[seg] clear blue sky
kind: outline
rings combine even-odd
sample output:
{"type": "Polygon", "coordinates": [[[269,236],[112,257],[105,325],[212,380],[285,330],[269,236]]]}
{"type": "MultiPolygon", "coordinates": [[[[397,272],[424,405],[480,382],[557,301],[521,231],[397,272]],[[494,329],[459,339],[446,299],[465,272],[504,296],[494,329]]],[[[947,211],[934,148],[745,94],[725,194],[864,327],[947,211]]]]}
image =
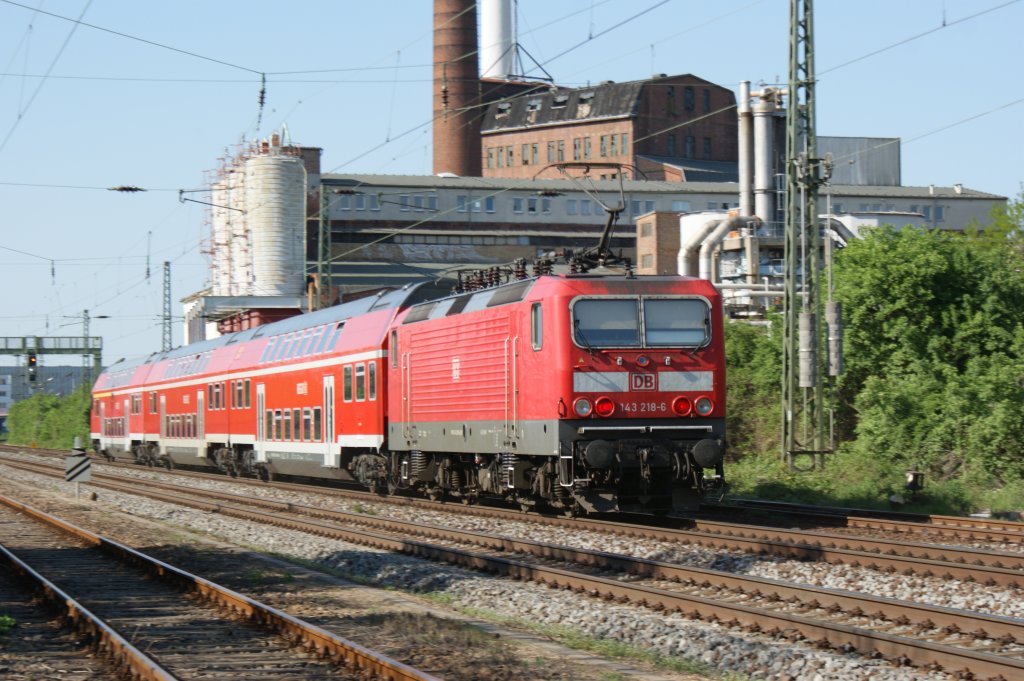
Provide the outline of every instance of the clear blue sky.
{"type": "MultiPolygon", "coordinates": [[[[204,286],[204,207],[179,203],[177,189],[201,188],[227,147],[287,123],[295,143],[322,147],[325,171],[419,174],[430,173],[430,80],[432,4],[427,0],[266,2],[262,1],[19,0],[23,6],[1,0],[0,11],[0,247],[0,263],[0,335],[79,335],[83,308],[110,318],[93,320],[92,333],[104,336],[106,362],[159,350],[163,260],[173,261],[174,314],[180,315],[179,298],[204,286]],[[256,128],[261,73],[267,73],[267,98],[259,132],[256,128]],[[119,194],[102,188],[130,184],[151,190],[140,194],[119,194]],[[76,18],[93,26],[77,25],[41,12],[76,18]],[[144,279],[148,253],[152,277],[144,279]]],[[[815,24],[818,84],[818,132],[824,135],[901,137],[904,185],[953,184],[1011,197],[1018,196],[1024,175],[1022,142],[1024,50],[1020,47],[1024,2],[1001,0],[818,0],[815,24]]],[[[787,0],[560,0],[519,0],[519,40],[561,85],[640,79],[655,73],[691,73],[734,89],[740,80],[771,83],[787,79],[787,0]]]]}

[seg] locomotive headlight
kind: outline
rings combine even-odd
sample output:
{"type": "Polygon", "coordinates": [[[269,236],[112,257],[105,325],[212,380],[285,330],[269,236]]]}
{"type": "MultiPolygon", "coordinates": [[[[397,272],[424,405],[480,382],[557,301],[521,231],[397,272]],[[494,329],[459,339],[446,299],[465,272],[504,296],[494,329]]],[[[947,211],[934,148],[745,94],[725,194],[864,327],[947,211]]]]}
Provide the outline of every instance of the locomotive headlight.
{"type": "Polygon", "coordinates": [[[639,355],[636,359],[636,364],[641,367],[645,367],[649,365],[650,361],[649,357],[645,355],[639,355]]]}
{"type": "Polygon", "coordinates": [[[692,410],[692,405],[689,399],[684,396],[678,396],[673,400],[672,405],[673,412],[680,416],[688,416],[692,410]]]}
{"type": "Polygon", "coordinates": [[[573,407],[577,415],[583,417],[587,417],[593,412],[593,406],[590,400],[584,397],[580,397],[574,401],[573,407]]]}
{"type": "Polygon", "coordinates": [[[698,415],[703,416],[709,415],[713,410],[714,406],[712,401],[706,397],[699,397],[695,403],[695,409],[698,415]]]}
{"type": "Polygon", "coordinates": [[[594,409],[598,416],[605,418],[612,416],[615,411],[615,404],[611,399],[605,396],[597,398],[594,405],[594,409]]]}

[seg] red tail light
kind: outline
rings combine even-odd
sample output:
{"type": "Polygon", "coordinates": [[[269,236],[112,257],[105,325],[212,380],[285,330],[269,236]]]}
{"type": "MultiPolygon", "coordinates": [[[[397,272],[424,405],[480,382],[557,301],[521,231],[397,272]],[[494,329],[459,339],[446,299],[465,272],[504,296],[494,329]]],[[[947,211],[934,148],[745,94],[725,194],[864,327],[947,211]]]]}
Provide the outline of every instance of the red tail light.
{"type": "Polygon", "coordinates": [[[680,416],[688,416],[692,410],[692,405],[689,399],[683,396],[678,396],[673,400],[672,405],[673,412],[680,416]]]}
{"type": "Polygon", "coordinates": [[[594,410],[597,415],[604,418],[612,416],[615,412],[615,404],[610,398],[604,396],[597,398],[594,404],[594,410]]]}

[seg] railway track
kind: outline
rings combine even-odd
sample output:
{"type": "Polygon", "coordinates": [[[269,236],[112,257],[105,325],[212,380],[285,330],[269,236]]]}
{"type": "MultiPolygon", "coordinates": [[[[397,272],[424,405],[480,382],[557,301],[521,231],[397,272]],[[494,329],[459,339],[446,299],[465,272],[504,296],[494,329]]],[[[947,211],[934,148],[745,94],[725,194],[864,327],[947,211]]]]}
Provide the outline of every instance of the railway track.
{"type": "Polygon", "coordinates": [[[989,518],[901,513],[879,510],[813,506],[763,500],[732,500],[727,505],[709,507],[713,511],[732,515],[747,514],[752,510],[771,514],[771,522],[777,525],[779,516],[802,522],[859,530],[872,530],[890,533],[894,536],[916,535],[929,538],[979,541],[992,543],[1024,545],[1024,522],[1019,522],[989,518]]]}
{"type": "MultiPolygon", "coordinates": [[[[742,551],[779,557],[874,566],[883,569],[912,570],[912,574],[930,575],[939,574],[954,578],[1008,585],[1020,584],[1015,573],[1024,561],[1024,552],[990,551],[978,548],[959,552],[924,542],[908,542],[904,534],[919,535],[922,539],[950,541],[971,540],[998,546],[1024,546],[1024,524],[984,519],[947,516],[908,516],[918,521],[887,519],[882,511],[877,519],[836,515],[844,509],[824,509],[829,512],[817,514],[801,511],[805,517],[829,523],[844,522],[851,532],[829,532],[789,529],[700,518],[662,518],[644,517],[634,521],[600,519],[587,517],[573,518],[536,514],[529,515],[530,521],[546,525],[598,531],[622,536],[667,541],[685,541],[710,548],[742,551]],[[935,571],[936,566],[921,565],[921,571],[913,572],[914,564],[900,566],[890,557],[913,557],[961,564],[957,569],[944,573],[935,571]],[[973,569],[976,565],[995,569],[983,574],[973,569]],[[876,536],[879,532],[887,532],[899,538],[876,536]],[[877,561],[856,552],[881,556],[877,561]],[[999,572],[1006,567],[1012,572],[999,572]]],[[[368,503],[384,501],[380,495],[361,490],[277,481],[270,483],[244,478],[230,478],[218,473],[175,470],[174,475],[224,482],[230,480],[234,485],[295,491],[358,500],[368,503]]],[[[449,512],[454,508],[461,514],[492,518],[522,518],[521,512],[498,506],[473,505],[398,496],[385,498],[388,503],[449,512]]],[[[99,459],[103,466],[140,470],[139,466],[124,462],[99,459]]],[[[24,452],[23,448],[0,445],[0,451],[24,452]]],[[[67,453],[51,450],[33,450],[61,457],[67,453]]],[[[763,508],[775,508],[777,502],[764,502],[763,508]]],[[[792,508],[792,504],[780,504],[781,509],[792,508]]]]}
{"type": "MultiPolygon", "coordinates": [[[[785,529],[698,519],[683,521],[691,529],[678,529],[585,518],[572,519],[535,515],[526,516],[506,509],[480,506],[457,506],[415,499],[399,499],[398,502],[435,510],[453,511],[488,517],[520,520],[527,517],[530,522],[613,534],[635,538],[677,543],[793,559],[867,567],[889,572],[959,580],[1011,587],[1024,586],[1024,553],[1002,552],[829,533],[785,529]]],[[[381,501],[381,496],[346,490],[329,490],[327,494],[375,502],[381,501]]],[[[4,463],[54,476],[56,470],[43,464],[8,460],[4,463]]],[[[201,473],[175,471],[176,475],[225,482],[225,477],[201,473]]],[[[309,493],[309,486],[274,482],[275,488],[309,493]]],[[[221,492],[221,499],[232,500],[249,497],[221,492]]],[[[261,487],[267,487],[267,482],[231,480],[261,487]]],[[[152,482],[153,489],[159,488],[162,483],[152,482]]],[[[104,484],[97,478],[95,485],[104,484]]]]}
{"type": "Polygon", "coordinates": [[[7,497],[0,497],[0,557],[9,571],[28,581],[61,616],[70,628],[83,637],[114,667],[116,673],[149,680],[216,678],[221,679],[257,679],[262,678],[431,680],[435,678],[258,602],[7,497]]]}
{"type": "Polygon", "coordinates": [[[422,557],[573,590],[599,597],[644,605],[656,610],[677,611],[693,618],[714,621],[791,638],[801,638],[820,645],[959,672],[968,670],[978,678],[1016,678],[1024,675],[1024,621],[831,590],[797,586],[776,581],[556,545],[474,533],[359,514],[302,507],[292,504],[148,481],[142,490],[137,481],[104,481],[96,484],[121,493],[140,494],[159,500],[383,549],[422,557]]]}

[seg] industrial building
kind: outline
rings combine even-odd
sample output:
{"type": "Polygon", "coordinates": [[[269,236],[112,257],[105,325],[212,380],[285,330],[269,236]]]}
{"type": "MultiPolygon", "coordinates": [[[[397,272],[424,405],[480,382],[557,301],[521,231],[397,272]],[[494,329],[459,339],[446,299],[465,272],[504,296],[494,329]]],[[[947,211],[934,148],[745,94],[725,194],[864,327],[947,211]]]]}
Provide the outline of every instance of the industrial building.
{"type": "MultiPolygon", "coordinates": [[[[606,221],[606,206],[622,211],[610,247],[633,261],[638,273],[682,273],[689,264],[719,282],[749,285],[781,273],[785,167],[783,159],[785,111],[782,91],[768,86],[754,92],[743,82],[738,93],[689,74],[571,89],[522,77],[508,0],[480,0],[483,40],[478,40],[475,0],[434,0],[434,175],[321,174],[319,148],[293,145],[286,129],[243,146],[225,157],[210,178],[210,286],[185,298],[186,343],[261,324],[384,287],[452,275],[459,270],[510,266],[515,260],[554,257],[595,245],[606,221]],[[571,163],[561,174],[547,165],[571,163]],[[722,233],[704,229],[713,220],[722,233]]],[[[961,187],[901,187],[900,144],[893,138],[818,137],[818,152],[831,158],[831,182],[823,190],[820,211],[836,217],[828,223],[852,239],[858,225],[894,220],[941,229],[957,229],[986,221],[993,206],[1005,204],[1006,198],[961,187]]]]}

